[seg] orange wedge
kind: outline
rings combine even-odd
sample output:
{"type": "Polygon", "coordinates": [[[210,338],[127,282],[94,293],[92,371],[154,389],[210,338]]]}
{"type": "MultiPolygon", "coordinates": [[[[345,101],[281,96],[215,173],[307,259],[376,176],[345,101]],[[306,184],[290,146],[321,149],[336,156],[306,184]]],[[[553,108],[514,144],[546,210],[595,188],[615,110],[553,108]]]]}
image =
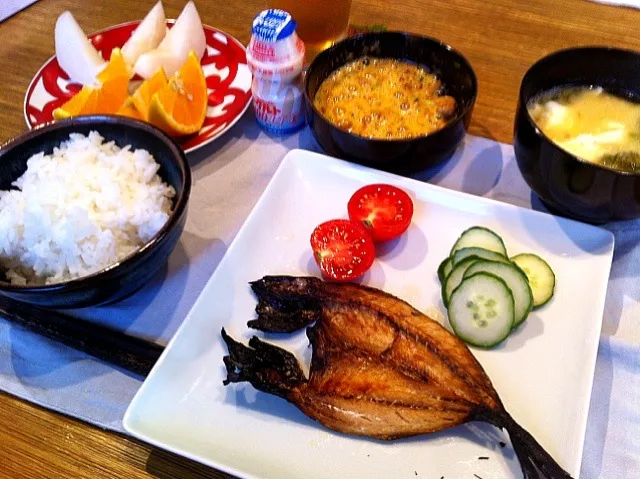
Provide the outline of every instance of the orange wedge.
{"type": "Polygon", "coordinates": [[[98,81],[102,84],[124,77],[126,77],[127,81],[132,77],[132,73],[125,61],[122,55],[120,48],[114,48],[112,51],[111,56],[107,65],[97,76],[98,81]]]}
{"type": "Polygon", "coordinates": [[[75,95],[60,107],[54,110],[53,115],[54,119],[61,119],[79,115],[98,114],[112,114],[117,112],[123,104],[128,94],[127,90],[130,77],[130,72],[119,49],[115,48],[112,52],[109,63],[97,76],[99,84],[94,86],[85,86],[75,95]]]}
{"type": "Polygon", "coordinates": [[[168,81],[166,75],[163,69],[161,67],[154,75],[142,83],[136,90],[131,98],[133,103],[143,119],[147,120],[149,110],[153,95],[168,85],[168,81]]]}
{"type": "Polygon", "coordinates": [[[168,84],[152,95],[147,120],[172,136],[182,136],[198,132],[203,125],[206,114],[208,95],[205,77],[198,57],[195,52],[191,51],[187,59],[180,69],[169,80],[168,84]]]}
{"type": "Polygon", "coordinates": [[[143,116],[138,110],[134,104],[132,95],[125,100],[123,104],[116,113],[118,115],[124,116],[136,119],[144,120],[143,116]]]}
{"type": "Polygon", "coordinates": [[[53,118],[57,120],[67,118],[81,114],[80,112],[84,110],[90,98],[94,93],[93,89],[84,87],[81,90],[59,108],[54,109],[53,114],[53,118]]]}

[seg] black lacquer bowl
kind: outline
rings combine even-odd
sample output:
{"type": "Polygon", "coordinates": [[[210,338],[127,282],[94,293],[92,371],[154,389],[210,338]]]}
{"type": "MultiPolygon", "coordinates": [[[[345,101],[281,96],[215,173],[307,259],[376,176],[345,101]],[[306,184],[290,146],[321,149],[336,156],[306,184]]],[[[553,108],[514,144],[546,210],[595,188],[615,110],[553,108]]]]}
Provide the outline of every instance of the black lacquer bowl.
{"type": "Polygon", "coordinates": [[[527,111],[527,103],[541,93],[561,86],[600,86],[613,93],[640,99],[640,53],[636,52],[604,47],[582,47],[558,51],[537,61],[525,74],[521,84],[514,128],[514,148],[518,166],[526,182],[545,204],[560,214],[590,223],[603,223],[613,220],[633,219],[640,216],[640,175],[621,172],[584,161],[558,147],[538,129],[527,111]]]}
{"type": "Polygon", "coordinates": [[[309,115],[310,128],[321,147],[330,155],[379,169],[402,174],[409,174],[441,163],[451,156],[466,134],[477,94],[477,80],[470,63],[458,52],[446,44],[431,38],[400,32],[380,32],[364,34],[348,38],[319,54],[308,68],[305,79],[305,94],[309,115]],[[342,130],[328,121],[313,105],[314,97],[321,84],[332,72],[345,64],[363,56],[393,58],[416,63],[425,67],[439,78],[446,94],[455,98],[457,105],[455,117],[443,128],[430,134],[414,138],[392,140],[367,138],[342,130]]]}
{"type": "Polygon", "coordinates": [[[185,154],[173,140],[158,129],[144,122],[116,116],[85,116],[47,124],[12,139],[0,147],[0,190],[11,190],[11,183],[26,171],[27,161],[32,155],[42,151],[49,153],[72,133],[86,134],[95,130],[108,141],[113,141],[119,146],[131,145],[133,149],[137,148],[149,151],[160,165],[159,176],[177,191],[173,201],[173,211],[169,219],[160,231],[143,246],[127,257],[99,272],[81,278],[45,286],[18,286],[7,282],[4,273],[0,271],[0,293],[17,300],[44,307],[57,308],[75,308],[115,302],[132,294],[145,284],[164,264],[180,238],[186,221],[188,200],[191,188],[191,173],[185,154]]]}

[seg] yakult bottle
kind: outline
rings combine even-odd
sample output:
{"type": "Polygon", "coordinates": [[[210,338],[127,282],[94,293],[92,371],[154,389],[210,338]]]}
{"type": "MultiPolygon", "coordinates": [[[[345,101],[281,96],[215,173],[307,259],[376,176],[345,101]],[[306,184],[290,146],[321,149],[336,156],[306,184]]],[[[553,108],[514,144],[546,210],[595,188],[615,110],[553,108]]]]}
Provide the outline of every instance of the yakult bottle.
{"type": "Polygon", "coordinates": [[[253,75],[252,92],[256,118],[263,129],[274,134],[289,134],[303,127],[306,120],[301,76],[305,54],[305,46],[295,33],[296,25],[290,14],[282,10],[269,9],[262,12],[254,19],[251,38],[247,52],[247,60],[248,66],[253,75]]]}

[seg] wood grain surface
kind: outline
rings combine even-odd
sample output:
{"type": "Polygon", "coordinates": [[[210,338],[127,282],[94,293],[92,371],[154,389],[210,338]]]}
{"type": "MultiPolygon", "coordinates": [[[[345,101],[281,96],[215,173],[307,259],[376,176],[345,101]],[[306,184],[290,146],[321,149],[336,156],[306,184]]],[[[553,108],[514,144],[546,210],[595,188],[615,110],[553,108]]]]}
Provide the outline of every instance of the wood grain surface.
{"type": "MultiPolygon", "coordinates": [[[[360,25],[383,23],[390,29],[410,31],[442,39],[464,53],[473,65],[479,80],[479,95],[473,117],[471,133],[511,143],[514,111],[520,79],[530,64],[542,56],[557,49],[580,45],[608,45],[640,50],[640,36],[636,33],[640,20],[640,11],[625,8],[605,6],[585,0],[452,0],[446,2],[431,0],[353,0],[351,22],[360,25]]],[[[122,436],[104,431],[0,393],[0,479],[45,478],[225,478],[229,476],[122,436]]],[[[22,110],[25,91],[34,74],[53,53],[53,31],[56,17],[65,10],[71,10],[85,31],[92,32],[118,23],[142,18],[157,0],[39,0],[37,3],[0,24],[0,143],[27,129],[22,110]]],[[[246,44],[249,39],[251,22],[254,15],[267,5],[267,0],[197,0],[198,8],[205,23],[226,31],[246,44]]],[[[184,4],[185,0],[164,0],[167,17],[176,17],[184,4]]]]}

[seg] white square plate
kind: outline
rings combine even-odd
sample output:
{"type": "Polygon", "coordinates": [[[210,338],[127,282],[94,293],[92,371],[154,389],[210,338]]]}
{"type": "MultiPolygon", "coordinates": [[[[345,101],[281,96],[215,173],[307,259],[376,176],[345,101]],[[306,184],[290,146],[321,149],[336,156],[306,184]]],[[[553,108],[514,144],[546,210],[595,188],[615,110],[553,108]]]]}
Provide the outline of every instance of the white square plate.
{"type": "MultiPolygon", "coordinates": [[[[346,203],[354,191],[367,183],[382,182],[398,185],[413,197],[416,210],[409,232],[392,244],[379,248],[377,261],[361,281],[397,296],[444,322],[441,299],[436,270],[460,233],[471,225],[486,225],[502,236],[511,255],[531,251],[546,259],[557,274],[556,296],[546,306],[532,313],[525,324],[494,351],[472,350],[491,378],[507,409],[573,477],[578,477],[606,290],[613,250],[613,235],[599,228],[373,170],[298,149],[288,154],[175,336],[130,405],[124,419],[124,428],[139,439],[244,478],[278,479],[393,478],[491,478],[522,477],[518,462],[505,434],[479,422],[436,434],[389,442],[357,438],[331,432],[308,418],[285,400],[256,391],[248,384],[222,386],[226,373],[221,359],[227,352],[220,335],[222,326],[238,340],[246,340],[257,332],[247,329],[246,322],[254,317],[255,299],[247,283],[268,274],[318,275],[309,244],[310,233],[319,222],[346,216],[346,203]]],[[[306,366],[312,353],[303,331],[290,336],[270,335],[267,339],[294,352],[306,366]]]]}

